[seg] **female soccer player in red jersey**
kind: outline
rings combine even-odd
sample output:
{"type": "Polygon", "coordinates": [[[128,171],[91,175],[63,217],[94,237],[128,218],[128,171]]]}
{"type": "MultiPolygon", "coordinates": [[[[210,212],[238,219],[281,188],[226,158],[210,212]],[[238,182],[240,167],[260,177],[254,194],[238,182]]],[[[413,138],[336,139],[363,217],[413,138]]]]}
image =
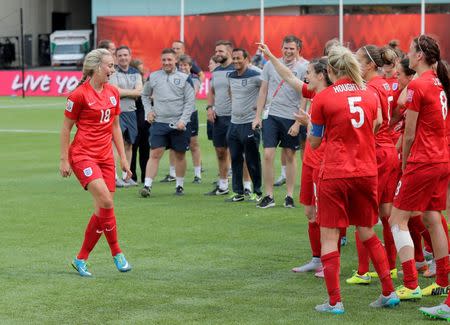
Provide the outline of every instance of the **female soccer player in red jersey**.
{"type": "MultiPolygon", "coordinates": [[[[305,214],[308,219],[308,231],[312,255],[312,260],[306,264],[292,269],[292,271],[298,273],[302,272],[315,271],[317,277],[323,277],[322,266],[320,259],[321,250],[320,241],[320,227],[316,220],[316,212],[315,199],[318,180],[319,169],[322,161],[325,144],[324,140],[319,148],[313,151],[308,141],[305,145],[305,152],[303,158],[301,182],[301,188],[299,200],[305,207],[305,214]]],[[[327,68],[328,62],[327,58],[323,58],[314,60],[308,65],[306,76],[308,84],[299,79],[273,55],[265,44],[260,44],[260,49],[268,58],[272,63],[278,74],[292,87],[297,91],[301,93],[304,98],[313,99],[316,93],[320,92],[332,84],[328,76],[327,68]]],[[[300,111],[298,117],[299,122],[306,126],[309,124],[309,116],[300,111]]]]}
{"type": "MultiPolygon", "coordinates": [[[[392,92],[389,83],[378,73],[384,65],[393,65],[397,57],[396,53],[390,48],[379,48],[373,45],[368,45],[361,48],[357,51],[356,56],[361,66],[362,76],[367,83],[368,90],[373,91],[379,100],[381,106],[383,121],[375,136],[376,151],[378,175],[378,194],[379,216],[383,225],[383,235],[391,273],[391,277],[397,278],[396,261],[396,251],[394,242],[388,222],[391,210],[398,172],[397,170],[398,162],[398,155],[390,135],[389,122],[391,115],[391,110],[392,92]]],[[[358,255],[358,268],[351,277],[345,281],[349,284],[368,284],[372,281],[369,272],[369,254],[361,242],[357,232],[355,236],[358,255]]]]}
{"type": "Polygon", "coordinates": [[[104,232],[110,248],[115,265],[120,272],[131,271],[131,267],[125,258],[118,244],[116,221],[114,211],[113,195],[115,190],[115,168],[112,147],[112,139],[114,141],[120,157],[122,169],[131,178],[131,174],[125,154],[118,116],[120,113],[119,94],[116,88],[108,84],[109,77],[114,71],[114,63],[112,55],[106,49],[96,49],[87,54],[83,66],[83,77],[79,85],[68,97],[66,107],[64,120],[61,132],[61,153],[60,172],[63,177],[69,177],[73,171],[82,186],[91,193],[94,201],[95,210],[87,226],[83,243],[80,251],[71,264],[81,276],[93,276],[87,269],[86,261],[90,253],[104,232]],[[70,133],[75,123],[78,128],[73,141],[70,145],[70,133]]]}
{"type": "Polygon", "coordinates": [[[446,136],[446,122],[448,107],[447,97],[450,88],[448,75],[440,60],[440,50],[435,40],[428,36],[422,35],[412,41],[408,55],[410,62],[410,67],[416,71],[419,77],[409,83],[407,90],[405,129],[403,139],[402,169],[403,174],[397,186],[390,222],[392,232],[404,272],[403,285],[396,290],[401,300],[422,298],[422,292],[418,284],[417,272],[414,259],[414,246],[407,225],[413,211],[422,211],[424,223],[428,229],[431,237],[436,264],[436,278],[435,289],[446,288],[448,284],[448,244],[441,222],[440,211],[445,208],[448,179],[448,144],[446,136]],[[432,69],[437,62],[437,73],[432,69]]]}
{"type": "Polygon", "coordinates": [[[329,54],[329,62],[328,73],[334,84],[314,97],[311,120],[312,124],[309,140],[313,149],[319,146],[325,133],[327,143],[324,154],[324,160],[320,171],[318,189],[318,218],[321,234],[322,253],[321,258],[330,301],[315,307],[320,312],[343,313],[343,307],[340,294],[339,277],[340,256],[337,247],[339,235],[339,228],[346,227],[351,224],[356,226],[359,238],[368,251],[382,284],[382,293],[378,299],[369,305],[373,307],[391,307],[399,304],[399,300],[394,291],[386,252],[372,228],[377,221],[378,210],[377,197],[377,164],[374,132],[382,122],[382,117],[378,99],[372,91],[365,88],[361,75],[360,65],[350,51],[346,48],[339,46],[332,48],[329,54]]]}

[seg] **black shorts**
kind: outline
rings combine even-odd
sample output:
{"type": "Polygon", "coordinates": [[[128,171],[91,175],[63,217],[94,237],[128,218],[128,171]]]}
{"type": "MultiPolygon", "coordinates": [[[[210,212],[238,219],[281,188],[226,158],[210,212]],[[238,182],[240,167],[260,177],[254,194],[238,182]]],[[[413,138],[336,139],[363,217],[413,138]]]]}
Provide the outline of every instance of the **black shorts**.
{"type": "Polygon", "coordinates": [[[213,123],[211,123],[208,119],[207,121],[207,129],[206,127],[207,135],[207,139],[211,141],[213,140],[213,123]]]}
{"type": "Polygon", "coordinates": [[[150,131],[150,143],[151,149],[163,147],[167,149],[172,149],[178,152],[185,152],[189,150],[190,138],[190,123],[187,123],[186,130],[182,131],[172,128],[168,123],[153,122],[150,131]]]}
{"type": "Polygon", "coordinates": [[[136,111],[131,111],[133,112],[121,112],[119,116],[119,121],[124,140],[126,142],[130,144],[135,144],[138,133],[137,122],[136,111]]]}
{"type": "Polygon", "coordinates": [[[295,151],[300,149],[300,133],[294,137],[289,135],[288,132],[290,128],[295,122],[295,120],[292,120],[270,115],[269,114],[268,118],[263,120],[262,124],[263,146],[265,148],[275,148],[278,146],[291,149],[295,151]]]}
{"type": "Polygon", "coordinates": [[[198,112],[196,109],[191,115],[190,120],[191,137],[198,136],[199,129],[198,112]]]}
{"type": "Polygon", "coordinates": [[[216,118],[213,125],[213,130],[212,139],[214,147],[228,147],[227,139],[227,135],[231,122],[231,116],[216,116],[216,118]]]}

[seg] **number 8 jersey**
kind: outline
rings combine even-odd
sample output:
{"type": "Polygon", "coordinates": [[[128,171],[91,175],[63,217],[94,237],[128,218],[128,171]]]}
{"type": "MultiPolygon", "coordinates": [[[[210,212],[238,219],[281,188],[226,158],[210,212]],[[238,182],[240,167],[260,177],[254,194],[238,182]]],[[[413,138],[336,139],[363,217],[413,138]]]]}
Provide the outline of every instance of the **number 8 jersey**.
{"type": "Polygon", "coordinates": [[[407,94],[406,109],[414,111],[419,113],[417,121],[415,138],[411,148],[407,162],[435,163],[448,162],[448,146],[446,134],[446,121],[448,108],[447,97],[439,80],[434,71],[430,70],[425,72],[418,78],[409,83],[407,89],[407,94]]]}
{"type": "Polygon", "coordinates": [[[321,125],[325,127],[326,146],[319,176],[324,179],[346,178],[372,176],[377,176],[377,166],[375,148],[375,138],[373,130],[373,124],[377,117],[379,102],[373,91],[369,91],[365,88],[361,88],[349,79],[339,79],[335,83],[316,95],[313,102],[311,122],[316,125],[321,125]]]}
{"type": "Polygon", "coordinates": [[[70,119],[76,121],[77,131],[69,150],[69,157],[72,162],[76,162],[84,160],[93,160],[99,162],[105,162],[110,159],[113,159],[112,144],[112,127],[115,117],[120,114],[119,97],[118,89],[108,84],[104,84],[103,89],[100,93],[94,90],[88,80],[69,95],[66,105],[65,116],[70,119]]]}

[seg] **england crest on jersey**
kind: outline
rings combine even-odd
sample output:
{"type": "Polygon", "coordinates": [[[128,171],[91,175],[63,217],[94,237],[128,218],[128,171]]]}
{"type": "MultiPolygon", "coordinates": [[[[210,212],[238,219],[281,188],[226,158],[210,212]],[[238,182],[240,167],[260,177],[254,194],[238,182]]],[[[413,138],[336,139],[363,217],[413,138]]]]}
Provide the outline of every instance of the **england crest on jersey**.
{"type": "Polygon", "coordinates": [[[396,82],[392,84],[392,88],[395,92],[398,88],[398,83],[396,82]]]}
{"type": "Polygon", "coordinates": [[[66,109],[68,112],[72,112],[73,107],[74,103],[74,102],[69,99],[67,99],[66,108],[66,109]]]}
{"type": "Polygon", "coordinates": [[[242,79],[241,84],[244,88],[247,84],[247,79],[242,79]]]}
{"type": "Polygon", "coordinates": [[[182,80],[178,78],[174,78],[174,84],[176,85],[180,85],[181,81],[182,80]]]}
{"type": "Polygon", "coordinates": [[[113,96],[111,96],[110,99],[111,104],[114,106],[118,105],[117,104],[117,101],[115,97],[113,96]]]}
{"type": "Polygon", "coordinates": [[[84,175],[87,177],[88,177],[92,176],[93,172],[92,168],[90,167],[86,168],[83,171],[84,175]]]}

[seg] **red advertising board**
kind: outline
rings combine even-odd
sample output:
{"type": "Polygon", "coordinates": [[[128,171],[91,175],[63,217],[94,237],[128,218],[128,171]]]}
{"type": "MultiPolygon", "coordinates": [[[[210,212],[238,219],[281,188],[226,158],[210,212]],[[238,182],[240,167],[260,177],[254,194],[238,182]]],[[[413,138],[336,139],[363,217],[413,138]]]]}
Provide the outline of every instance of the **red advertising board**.
{"type": "MultiPolygon", "coordinates": [[[[26,96],[66,96],[77,86],[82,74],[80,71],[27,71],[25,74],[24,83],[22,80],[21,71],[17,70],[10,70],[6,71],[0,71],[0,96],[22,96],[22,88],[24,88],[26,96]]],[[[210,72],[204,74],[206,78],[202,84],[199,92],[197,95],[198,100],[206,98],[210,80],[210,72]]]]}
{"type": "MultiPolygon", "coordinates": [[[[151,16],[147,17],[98,17],[97,24],[97,31],[98,39],[111,39],[118,45],[127,45],[133,50],[133,57],[143,59],[146,69],[155,70],[160,68],[160,53],[163,48],[170,47],[173,40],[179,39],[180,23],[180,17],[166,17],[151,16]]],[[[252,55],[257,49],[256,43],[260,38],[260,23],[259,16],[233,16],[199,15],[197,16],[187,16],[185,22],[185,40],[187,53],[194,57],[203,69],[207,68],[209,59],[213,54],[215,42],[220,39],[227,39],[232,41],[236,47],[246,48],[252,55]]],[[[382,14],[380,15],[344,15],[344,43],[354,50],[363,45],[372,44],[380,46],[387,44],[392,38],[400,41],[401,50],[407,51],[411,40],[420,34],[420,14],[382,14]]],[[[303,16],[265,16],[265,41],[277,55],[280,55],[281,43],[284,36],[290,34],[296,35],[302,39],[303,43],[302,53],[305,58],[310,59],[321,56],[323,52],[323,47],[327,40],[338,37],[338,16],[332,15],[307,15],[303,16]]],[[[426,14],[426,32],[434,36],[439,40],[441,49],[441,57],[448,60],[450,55],[450,39],[447,35],[450,28],[450,14],[426,14]]]]}

